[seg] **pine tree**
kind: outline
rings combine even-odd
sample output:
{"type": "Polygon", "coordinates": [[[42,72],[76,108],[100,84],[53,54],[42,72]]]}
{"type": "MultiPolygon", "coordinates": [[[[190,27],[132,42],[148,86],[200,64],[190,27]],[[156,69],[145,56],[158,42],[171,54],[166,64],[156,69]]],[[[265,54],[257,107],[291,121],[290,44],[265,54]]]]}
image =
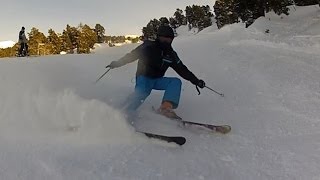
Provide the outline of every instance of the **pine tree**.
{"type": "Polygon", "coordinates": [[[164,17],[162,17],[158,20],[160,21],[160,25],[163,26],[163,25],[168,26],[170,24],[168,18],[164,17]]]}
{"type": "Polygon", "coordinates": [[[206,5],[208,6],[202,6],[202,8],[204,12],[203,22],[204,28],[208,27],[212,25],[212,19],[214,16],[212,12],[211,11],[210,6],[206,5]]]}
{"type": "Polygon", "coordinates": [[[159,20],[155,19],[151,20],[150,21],[147,25],[146,27],[143,27],[142,32],[145,39],[155,39],[156,37],[157,31],[160,26],[161,22],[159,20]]]}
{"type": "Polygon", "coordinates": [[[289,10],[288,6],[293,4],[293,1],[291,0],[283,0],[279,2],[280,1],[272,0],[268,0],[267,2],[266,0],[265,8],[265,12],[268,12],[273,11],[277,14],[279,15],[284,14],[289,15],[289,10]]]}
{"type": "Polygon", "coordinates": [[[240,8],[237,9],[237,13],[238,13],[242,21],[246,23],[246,27],[247,27],[253,23],[255,19],[256,19],[262,16],[265,16],[265,13],[272,11],[279,15],[284,14],[288,15],[289,14],[289,10],[288,6],[292,4],[292,0],[280,0],[282,1],[274,0],[236,0],[237,3],[240,8]]]}
{"type": "Polygon", "coordinates": [[[185,25],[187,24],[187,20],[185,16],[183,15],[183,11],[180,9],[176,9],[176,12],[174,14],[174,18],[173,16],[174,19],[177,23],[177,27],[182,26],[180,25],[185,25]]]}
{"type": "Polygon", "coordinates": [[[47,39],[45,35],[37,29],[38,28],[33,27],[30,32],[29,35],[29,43],[28,41],[29,49],[29,54],[32,55],[37,55],[38,53],[47,54],[46,50],[45,49],[40,49],[40,48],[42,45],[47,43],[47,39]],[[41,50],[41,52],[39,51],[41,50]]]}
{"type": "Polygon", "coordinates": [[[48,34],[47,40],[49,44],[49,50],[50,54],[59,54],[61,51],[62,44],[61,40],[57,34],[56,34],[54,30],[50,29],[48,31],[49,36],[48,34]]]}
{"type": "Polygon", "coordinates": [[[193,11],[191,7],[192,6],[187,6],[185,10],[186,14],[186,17],[187,21],[191,27],[192,29],[194,27],[194,23],[193,25],[194,20],[193,11]]]}
{"type": "Polygon", "coordinates": [[[180,26],[176,20],[175,18],[171,17],[169,19],[169,23],[172,28],[175,29],[180,26]]]}
{"type": "Polygon", "coordinates": [[[235,10],[237,6],[237,5],[234,1],[236,0],[217,0],[214,6],[215,17],[217,25],[218,28],[222,28],[224,25],[233,23],[238,22],[238,14],[235,10]]]}
{"type": "Polygon", "coordinates": [[[266,12],[274,11],[277,15],[284,14],[289,15],[289,10],[288,6],[293,4],[293,0],[280,0],[282,1],[276,0],[217,0],[214,6],[214,11],[216,15],[217,25],[219,29],[226,24],[231,24],[237,22],[239,18],[246,23],[246,27],[250,26],[258,17],[265,16],[266,12]]]}
{"type": "Polygon", "coordinates": [[[199,31],[200,31],[205,28],[212,25],[212,20],[210,19],[214,16],[213,15],[210,11],[211,11],[209,6],[202,6],[194,5],[191,7],[192,6],[187,6],[185,12],[186,10],[186,17],[188,22],[191,26],[192,28],[194,27],[199,29],[199,31]]]}
{"type": "Polygon", "coordinates": [[[105,29],[102,25],[98,24],[95,25],[95,30],[97,37],[97,43],[101,43],[105,42],[105,29]]]}
{"type": "MultiPolygon", "coordinates": [[[[70,25],[67,25],[66,30],[66,32],[71,42],[71,47],[67,47],[72,50],[78,47],[78,39],[80,34],[79,30],[75,27],[71,27],[70,25]]],[[[82,24],[78,25],[81,26],[81,25],[82,24]]]]}
{"type": "Polygon", "coordinates": [[[65,52],[72,52],[70,51],[74,49],[73,48],[71,40],[66,30],[63,30],[63,32],[61,36],[60,37],[62,43],[61,46],[61,50],[65,52]]]}
{"type": "Polygon", "coordinates": [[[234,7],[234,12],[237,16],[239,18],[243,21],[241,22],[245,22],[246,26],[247,27],[251,25],[254,21],[256,19],[261,16],[264,16],[265,14],[265,10],[264,12],[265,6],[266,5],[261,3],[264,1],[260,0],[234,0],[233,4],[235,8],[234,7]]]}
{"type": "Polygon", "coordinates": [[[97,41],[97,36],[96,32],[87,25],[86,24],[82,26],[80,23],[79,28],[79,32],[80,32],[77,43],[78,45],[77,51],[79,54],[82,53],[90,53],[90,49],[92,49],[97,41]]]}
{"type": "Polygon", "coordinates": [[[192,7],[193,22],[190,24],[194,25],[192,26],[198,28],[200,32],[204,27],[204,18],[205,14],[203,10],[200,6],[194,5],[192,7]]]}

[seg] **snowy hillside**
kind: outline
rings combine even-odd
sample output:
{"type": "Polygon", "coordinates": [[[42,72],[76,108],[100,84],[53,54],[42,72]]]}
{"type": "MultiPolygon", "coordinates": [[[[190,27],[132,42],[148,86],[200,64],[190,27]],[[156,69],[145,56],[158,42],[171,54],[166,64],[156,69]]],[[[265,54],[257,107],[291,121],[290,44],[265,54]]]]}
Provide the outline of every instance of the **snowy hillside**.
{"type": "Polygon", "coordinates": [[[16,43],[13,41],[1,41],[0,44],[0,48],[4,48],[3,49],[10,47],[13,47],[16,43]]]}
{"type": "MultiPolygon", "coordinates": [[[[232,126],[232,132],[227,135],[212,134],[194,129],[183,129],[173,122],[153,113],[151,107],[159,106],[163,92],[154,91],[139,110],[139,119],[134,123],[139,130],[170,135],[180,135],[186,137],[187,143],[181,147],[150,140],[136,133],[127,122],[127,118],[119,110],[119,106],[133,90],[136,62],[120,68],[112,70],[95,85],[95,80],[105,71],[104,67],[114,60],[118,59],[137,46],[137,43],[114,48],[100,46],[92,55],[67,55],[30,58],[4,59],[0,62],[0,179],[13,180],[58,180],[65,179],[72,180],[103,179],[122,180],[126,179],[141,180],[158,179],[169,180],[223,180],[320,179],[320,140],[319,136],[320,122],[320,63],[319,59],[320,9],[317,5],[308,7],[296,7],[291,16],[281,18],[270,13],[266,18],[259,18],[254,25],[247,29],[241,24],[230,25],[218,30],[211,27],[193,36],[184,35],[176,37],[173,46],[186,66],[200,78],[204,79],[209,87],[225,94],[223,98],[204,88],[199,97],[195,88],[191,83],[184,81],[180,107],[175,111],[187,120],[217,124],[228,124],[232,126]],[[269,33],[264,32],[269,28],[269,33]]],[[[166,76],[178,76],[174,71],[169,70],[166,76]]]]}

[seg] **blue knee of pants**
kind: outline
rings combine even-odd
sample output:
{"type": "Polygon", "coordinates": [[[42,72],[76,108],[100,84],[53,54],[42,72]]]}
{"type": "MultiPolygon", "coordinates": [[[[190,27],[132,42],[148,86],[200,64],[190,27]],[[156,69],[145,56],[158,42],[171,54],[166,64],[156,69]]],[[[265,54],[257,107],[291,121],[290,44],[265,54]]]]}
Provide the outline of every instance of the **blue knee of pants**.
{"type": "Polygon", "coordinates": [[[128,105],[126,109],[129,111],[133,111],[137,109],[145,100],[150,94],[153,89],[158,90],[165,90],[163,101],[169,101],[173,103],[173,108],[177,108],[179,103],[181,91],[181,87],[182,83],[180,79],[176,78],[167,77],[157,78],[149,78],[145,76],[138,76],[136,79],[136,84],[134,93],[128,98],[128,105]]]}
{"type": "Polygon", "coordinates": [[[173,105],[173,107],[174,109],[178,107],[180,98],[181,90],[182,81],[178,78],[168,77],[162,77],[164,78],[160,78],[155,82],[154,89],[159,90],[163,90],[165,91],[164,94],[162,101],[170,101],[173,105]]]}

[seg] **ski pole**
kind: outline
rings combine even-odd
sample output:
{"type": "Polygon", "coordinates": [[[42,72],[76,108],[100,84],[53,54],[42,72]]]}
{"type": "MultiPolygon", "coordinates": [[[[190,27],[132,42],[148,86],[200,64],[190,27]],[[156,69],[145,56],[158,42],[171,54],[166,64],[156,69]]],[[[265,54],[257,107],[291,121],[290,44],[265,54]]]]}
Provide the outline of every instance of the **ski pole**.
{"type": "Polygon", "coordinates": [[[224,97],[224,94],[220,93],[209,87],[205,86],[206,88],[214,92],[222,97],[224,97]]]}
{"type": "Polygon", "coordinates": [[[107,66],[107,68],[109,68],[106,72],[99,77],[95,82],[96,83],[106,74],[111,70],[110,66],[107,66]]]}
{"type": "MultiPolygon", "coordinates": [[[[224,94],[218,92],[209,87],[205,86],[206,88],[214,92],[222,97],[224,97],[224,94]]],[[[196,86],[196,88],[199,94],[197,95],[200,95],[201,94],[198,86],[196,86]]]]}

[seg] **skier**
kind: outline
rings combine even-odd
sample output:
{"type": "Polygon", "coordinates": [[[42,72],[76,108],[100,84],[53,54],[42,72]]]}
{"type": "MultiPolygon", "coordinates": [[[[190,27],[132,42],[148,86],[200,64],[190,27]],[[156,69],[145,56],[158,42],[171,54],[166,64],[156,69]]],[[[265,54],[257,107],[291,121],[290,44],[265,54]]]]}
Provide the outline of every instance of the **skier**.
{"type": "Polygon", "coordinates": [[[19,33],[19,42],[20,46],[18,54],[18,56],[22,56],[22,57],[27,55],[28,54],[28,50],[27,39],[25,33],[25,27],[22,27],[19,33]]]}
{"type": "Polygon", "coordinates": [[[157,33],[157,37],[155,41],[145,40],[144,43],[139,46],[123,57],[116,61],[112,61],[106,68],[114,69],[135,61],[139,58],[136,74],[136,80],[135,91],[129,97],[126,102],[127,103],[124,109],[128,112],[135,112],[138,108],[150,94],[153,89],[158,90],[165,90],[164,95],[160,107],[157,111],[161,114],[172,119],[182,119],[172,110],[178,107],[179,103],[182,82],[179,78],[173,77],[164,77],[165,73],[169,67],[173,68],[179,75],[198,87],[204,88],[206,83],[202,80],[197,78],[182,62],[175,51],[173,49],[171,45],[174,38],[174,33],[171,27],[167,26],[160,26],[157,33]]]}

